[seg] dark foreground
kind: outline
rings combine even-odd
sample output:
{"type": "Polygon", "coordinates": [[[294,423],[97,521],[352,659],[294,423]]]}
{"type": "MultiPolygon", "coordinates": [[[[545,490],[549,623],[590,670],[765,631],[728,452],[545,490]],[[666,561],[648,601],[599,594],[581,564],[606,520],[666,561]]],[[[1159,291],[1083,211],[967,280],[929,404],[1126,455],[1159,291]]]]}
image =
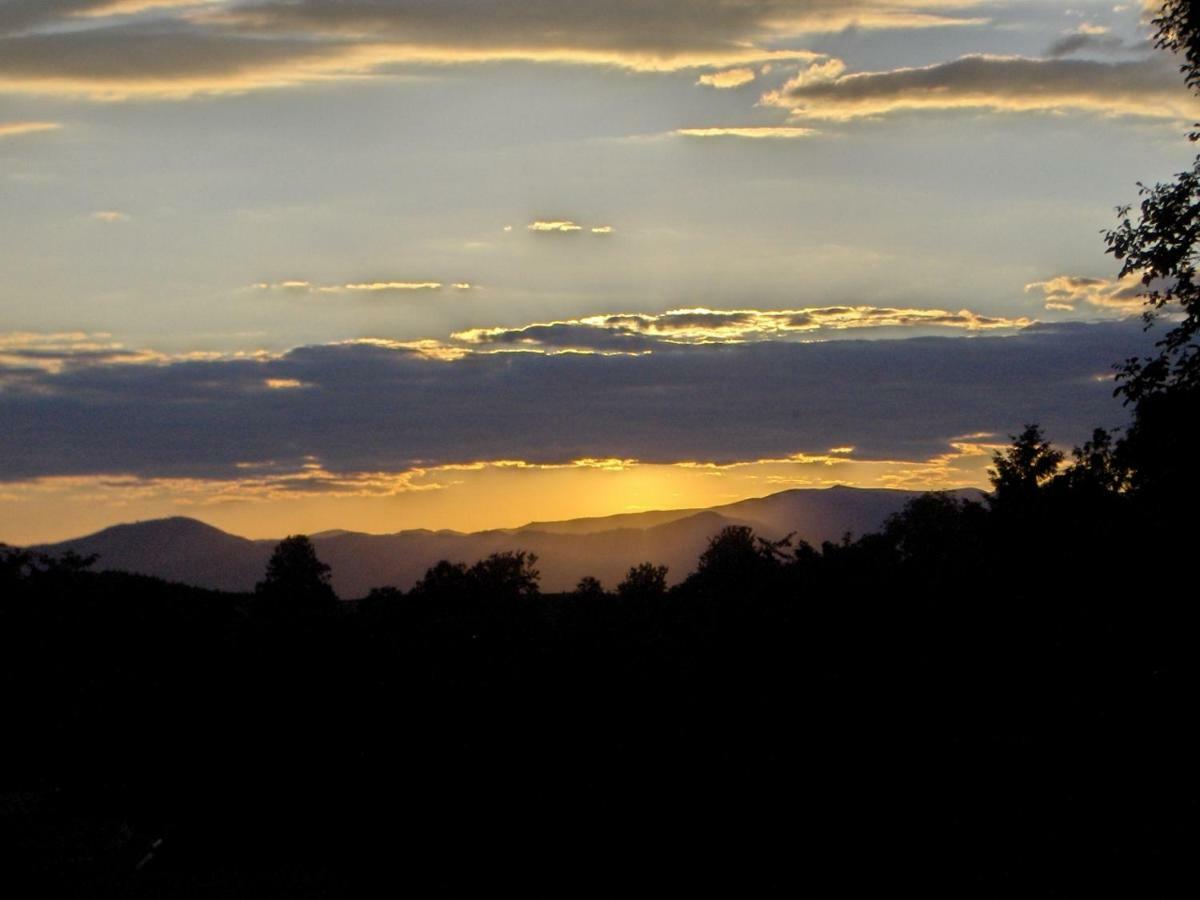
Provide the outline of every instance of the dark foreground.
{"type": "Polygon", "coordinates": [[[303,560],[282,558],[255,595],[222,595],[8,551],[4,558],[0,654],[5,702],[0,798],[4,881],[40,896],[218,897],[472,894],[517,890],[531,896],[620,896],[720,890],[747,896],[860,896],[865,890],[959,896],[1073,896],[1097,891],[1149,898],[1191,895],[1197,808],[1195,535],[1162,499],[1085,481],[1078,470],[1074,480],[1001,482],[991,509],[933,495],[912,505],[882,534],[819,548],[768,545],[735,528],[720,534],[684,585],[666,592],[654,567],[636,569],[614,594],[585,583],[574,595],[539,595],[531,560],[518,554],[434,570],[409,594],[384,589],[357,603],[337,602],[303,560]]]}

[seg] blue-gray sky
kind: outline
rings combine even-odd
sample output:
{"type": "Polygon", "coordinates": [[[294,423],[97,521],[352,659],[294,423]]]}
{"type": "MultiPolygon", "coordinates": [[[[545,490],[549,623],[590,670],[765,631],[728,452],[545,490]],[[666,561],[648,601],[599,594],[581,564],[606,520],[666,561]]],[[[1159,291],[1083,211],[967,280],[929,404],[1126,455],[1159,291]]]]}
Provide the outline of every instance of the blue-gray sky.
{"type": "Polygon", "coordinates": [[[943,486],[984,482],[988,447],[1035,418],[1066,446],[1123,417],[1105,373],[1141,344],[1135,285],[1118,283],[1100,234],[1142,182],[1168,177],[1191,162],[1185,131],[1200,114],[1169,56],[1148,46],[1144,3],[934,0],[444,0],[253,0],[0,0],[0,541],[46,540],[117,520],[182,510],[256,535],[319,527],[484,526],[765,493],[773,485],[830,482],[943,486]],[[976,447],[971,463],[945,468],[955,445],[976,447]],[[611,482],[573,489],[565,470],[611,482]]]}

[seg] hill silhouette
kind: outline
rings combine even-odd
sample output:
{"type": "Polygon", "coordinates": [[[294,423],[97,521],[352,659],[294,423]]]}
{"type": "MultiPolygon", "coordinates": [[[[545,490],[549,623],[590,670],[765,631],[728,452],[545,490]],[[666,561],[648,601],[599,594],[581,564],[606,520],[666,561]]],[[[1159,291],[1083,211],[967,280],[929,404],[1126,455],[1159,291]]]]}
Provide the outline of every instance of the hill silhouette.
{"type": "MultiPolygon", "coordinates": [[[[467,533],[418,529],[380,535],[334,529],[311,535],[321,558],[333,567],[333,586],[341,597],[363,597],[371,588],[390,584],[407,590],[433,565],[442,559],[472,561],[498,552],[525,550],[539,556],[543,589],[554,592],[572,589],[581,577],[592,575],[611,587],[635,564],[649,559],[667,566],[673,583],[690,570],[712,536],[731,524],[750,527],[765,538],[778,539],[791,533],[814,544],[874,531],[920,492],[840,487],[824,489],[796,489],[707,509],[655,511],[553,522],[535,522],[519,528],[467,533]]],[[[97,556],[97,568],[149,575],[198,587],[234,591],[251,590],[261,575],[277,540],[251,540],[233,535],[194,519],[176,517],[111,527],[84,537],[35,548],[53,554],[74,553],[97,556]]],[[[966,499],[980,499],[982,492],[969,490],[954,493],[966,499]]]]}

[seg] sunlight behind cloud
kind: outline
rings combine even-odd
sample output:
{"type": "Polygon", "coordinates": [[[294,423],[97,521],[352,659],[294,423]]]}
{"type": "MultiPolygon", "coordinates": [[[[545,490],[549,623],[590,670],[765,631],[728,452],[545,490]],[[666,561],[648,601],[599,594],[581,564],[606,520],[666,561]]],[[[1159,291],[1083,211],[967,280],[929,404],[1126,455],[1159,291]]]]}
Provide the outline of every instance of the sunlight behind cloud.
{"type": "Polygon", "coordinates": [[[574,233],[582,230],[582,226],[570,220],[539,220],[531,223],[526,226],[529,231],[537,233],[574,233]]]}
{"type": "Polygon", "coordinates": [[[290,471],[269,461],[242,465],[243,476],[232,479],[142,478],[119,475],[44,478],[5,484],[0,491],[0,520],[7,523],[0,540],[24,543],[58,540],[120,518],[135,519],[187,514],[248,537],[277,537],[296,530],[319,531],[339,524],[382,534],[416,526],[469,531],[522,526],[528,522],[610,515],[636,509],[686,509],[718,505],[796,487],[817,488],[843,485],[924,490],[987,486],[986,470],[994,444],[957,438],[945,452],[923,462],[846,459],[839,447],[827,454],[798,453],[787,457],[720,464],[686,461],[675,464],[648,464],[629,459],[580,459],[554,466],[515,460],[498,460],[387,472],[332,473],[317,461],[290,471]]]}
{"type": "Polygon", "coordinates": [[[614,348],[613,340],[641,339],[671,344],[737,343],[813,335],[824,330],[834,332],[857,329],[933,327],[974,332],[1023,328],[1034,321],[1027,317],[985,316],[966,309],[955,312],[940,309],[857,307],[814,307],[784,310],[678,308],[658,314],[617,313],[512,327],[473,328],[453,333],[451,338],[471,346],[516,344],[584,348],[614,348]]]}
{"type": "Polygon", "coordinates": [[[810,137],[819,133],[811,128],[795,126],[716,126],[712,127],[677,129],[674,134],[685,137],[708,138],[727,137],[757,139],[789,139],[810,137]]]}

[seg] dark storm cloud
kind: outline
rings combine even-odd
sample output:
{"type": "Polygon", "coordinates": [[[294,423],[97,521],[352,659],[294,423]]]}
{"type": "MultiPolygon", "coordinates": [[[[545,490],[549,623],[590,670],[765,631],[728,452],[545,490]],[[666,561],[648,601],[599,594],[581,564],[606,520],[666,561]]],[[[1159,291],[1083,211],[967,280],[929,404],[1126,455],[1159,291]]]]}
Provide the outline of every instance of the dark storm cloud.
{"type": "Polygon", "coordinates": [[[1082,440],[1093,426],[1118,424],[1124,416],[1107,377],[1111,364],[1143,349],[1147,340],[1136,323],[1030,327],[1014,336],[677,347],[640,356],[527,353],[475,354],[447,363],[411,350],[359,343],[302,347],[278,358],[172,362],[165,364],[73,364],[54,371],[26,370],[0,390],[0,476],[7,480],[70,474],[181,475],[228,478],[243,464],[269,460],[298,466],[314,458],[330,473],[397,471],[414,466],[502,459],[555,462],[591,457],[637,458],[646,461],[737,461],[853,444],[860,458],[925,459],[944,450],[948,438],[986,431],[1004,434],[1037,419],[1060,441],[1082,440]]]}

